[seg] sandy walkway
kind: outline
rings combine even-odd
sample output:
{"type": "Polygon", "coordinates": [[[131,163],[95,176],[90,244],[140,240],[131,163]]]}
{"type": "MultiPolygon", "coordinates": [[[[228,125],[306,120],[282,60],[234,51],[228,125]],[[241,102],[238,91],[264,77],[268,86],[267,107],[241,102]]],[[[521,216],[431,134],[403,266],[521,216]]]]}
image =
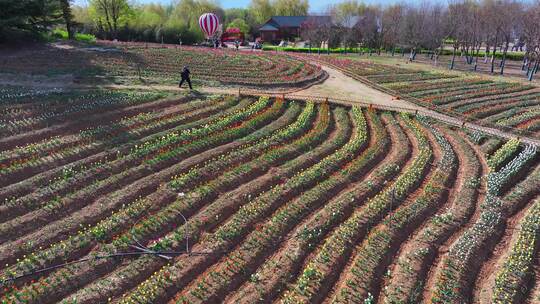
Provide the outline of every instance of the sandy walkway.
{"type": "Polygon", "coordinates": [[[362,102],[385,106],[393,106],[417,110],[418,106],[402,100],[397,100],[392,96],[386,93],[379,91],[359,82],[337,70],[327,66],[321,66],[329,74],[329,78],[322,84],[316,85],[304,90],[296,92],[290,95],[308,95],[321,96],[362,102]]]}

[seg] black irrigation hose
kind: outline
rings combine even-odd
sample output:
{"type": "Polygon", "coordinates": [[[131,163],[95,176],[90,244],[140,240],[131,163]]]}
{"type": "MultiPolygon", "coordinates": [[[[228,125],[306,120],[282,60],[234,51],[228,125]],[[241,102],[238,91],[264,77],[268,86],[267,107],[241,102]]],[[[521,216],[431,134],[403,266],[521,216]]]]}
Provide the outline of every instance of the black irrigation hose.
{"type": "Polygon", "coordinates": [[[89,257],[73,261],[55,265],[47,267],[27,273],[11,278],[5,279],[0,281],[0,286],[1,286],[9,282],[12,282],[20,279],[38,274],[60,268],[76,264],[102,259],[131,256],[147,255],[164,256],[178,256],[182,255],[195,256],[217,254],[222,252],[218,252],[220,251],[210,253],[202,252],[188,252],[182,251],[178,252],[162,251],[155,251],[147,250],[149,251],[126,252],[118,253],[107,255],[98,255],[93,257],[89,257]]]}
{"type": "MultiPolygon", "coordinates": [[[[178,256],[186,254],[189,256],[200,255],[208,255],[212,253],[196,252],[191,252],[189,245],[189,237],[190,236],[186,235],[186,251],[172,252],[168,251],[164,252],[160,251],[154,251],[148,248],[143,245],[135,238],[134,239],[135,243],[139,246],[130,246],[140,251],[133,252],[128,252],[118,253],[107,255],[98,255],[93,257],[89,257],[73,261],[55,265],[47,267],[27,273],[14,277],[2,280],[0,280],[0,287],[7,283],[15,281],[20,279],[38,274],[60,268],[75,264],[97,260],[102,259],[120,257],[144,255],[153,255],[161,257],[166,259],[170,256],[178,256]]],[[[184,215],[181,212],[180,214],[186,225],[188,221],[184,215]]]]}

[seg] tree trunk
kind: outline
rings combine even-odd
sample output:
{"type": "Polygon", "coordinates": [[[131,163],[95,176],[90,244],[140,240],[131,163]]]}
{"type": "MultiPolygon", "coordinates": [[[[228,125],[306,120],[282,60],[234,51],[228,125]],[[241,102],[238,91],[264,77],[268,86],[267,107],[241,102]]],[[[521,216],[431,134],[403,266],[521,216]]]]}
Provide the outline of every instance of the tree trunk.
{"type": "Polygon", "coordinates": [[[115,18],[114,20],[113,18],[113,38],[116,39],[117,39],[117,31],[118,33],[117,28],[118,30],[117,25],[117,21],[119,21],[115,18]]]}
{"type": "Polygon", "coordinates": [[[69,0],[60,0],[60,4],[62,9],[62,14],[64,21],[66,25],[66,29],[68,34],[68,38],[69,40],[73,40],[74,39],[74,35],[72,26],[73,22],[73,15],[71,11],[69,0]]]}
{"type": "Polygon", "coordinates": [[[504,74],[504,70],[506,58],[507,52],[509,46],[509,42],[507,40],[505,48],[503,52],[503,56],[501,62],[500,76],[504,74]]]}
{"type": "Polygon", "coordinates": [[[455,59],[456,55],[457,47],[454,46],[453,51],[451,63],[450,68],[450,70],[453,70],[454,69],[455,59]]]}
{"type": "Polygon", "coordinates": [[[467,45],[465,48],[465,56],[466,62],[469,66],[472,62],[471,61],[471,59],[469,54],[470,46],[467,45]]]}
{"type": "Polygon", "coordinates": [[[535,70],[538,69],[538,58],[535,62],[534,66],[528,73],[528,80],[531,81],[532,81],[533,77],[535,73],[535,70]]]}
{"type": "Polygon", "coordinates": [[[529,55],[528,51],[527,51],[524,56],[524,57],[521,70],[524,71],[525,69],[526,64],[527,66],[528,57],[528,53],[529,55]]]}
{"type": "Polygon", "coordinates": [[[479,52],[481,47],[481,44],[479,44],[476,51],[474,70],[475,71],[477,71],[478,63],[479,56],[479,52]]]}
{"type": "Polygon", "coordinates": [[[497,39],[496,37],[495,42],[493,49],[491,61],[491,73],[495,73],[494,72],[495,56],[497,48],[497,39]]]}

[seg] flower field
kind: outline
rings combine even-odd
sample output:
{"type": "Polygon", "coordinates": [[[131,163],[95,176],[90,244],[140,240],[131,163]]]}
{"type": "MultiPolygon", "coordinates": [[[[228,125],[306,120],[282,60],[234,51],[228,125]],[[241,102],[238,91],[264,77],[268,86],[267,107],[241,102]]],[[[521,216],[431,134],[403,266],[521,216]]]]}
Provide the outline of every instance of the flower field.
{"type": "MultiPolygon", "coordinates": [[[[540,89],[532,85],[510,82],[490,80],[486,78],[436,72],[421,71],[366,61],[328,56],[320,56],[313,59],[332,66],[355,78],[379,85],[396,93],[408,97],[423,106],[432,108],[452,115],[474,120],[486,125],[502,129],[512,128],[514,132],[540,139],[540,89]]],[[[304,54],[298,58],[305,58],[304,54]]]]}
{"type": "Polygon", "coordinates": [[[174,48],[170,47],[146,47],[142,45],[119,46],[103,44],[93,48],[84,48],[62,49],[50,47],[34,52],[19,53],[11,60],[0,61],[0,73],[49,76],[72,76],[77,83],[93,83],[107,81],[126,84],[143,84],[154,83],[171,85],[178,83],[183,66],[189,66],[195,84],[256,86],[261,87],[302,87],[324,79],[327,75],[320,67],[286,55],[262,53],[238,52],[231,50],[219,50],[191,47],[174,48]]]}
{"type": "MultiPolygon", "coordinates": [[[[422,303],[533,303],[532,295],[540,286],[538,275],[540,216],[540,151],[515,139],[507,141],[453,127],[425,117],[358,107],[270,98],[196,94],[177,95],[145,91],[93,89],[27,89],[4,86],[0,92],[0,303],[422,303]]],[[[398,84],[408,72],[393,74],[381,67],[366,66],[364,76],[389,80],[386,85],[423,96],[418,89],[398,84]]],[[[494,84],[476,78],[460,83],[464,87],[526,94],[513,85],[494,84]]],[[[170,62],[178,50],[140,48],[128,51],[170,62]]],[[[432,83],[429,91],[441,90],[435,82],[450,88],[459,80],[443,77],[422,83],[432,83]]],[[[275,66],[258,74],[235,75],[243,79],[264,79],[275,66]]],[[[528,118],[502,118],[508,124],[520,124],[528,118]]],[[[417,75],[418,79],[433,79],[434,74],[417,75]]],[[[245,65],[248,58],[231,58],[245,65]]],[[[211,53],[209,57],[230,55],[211,53]]]]}

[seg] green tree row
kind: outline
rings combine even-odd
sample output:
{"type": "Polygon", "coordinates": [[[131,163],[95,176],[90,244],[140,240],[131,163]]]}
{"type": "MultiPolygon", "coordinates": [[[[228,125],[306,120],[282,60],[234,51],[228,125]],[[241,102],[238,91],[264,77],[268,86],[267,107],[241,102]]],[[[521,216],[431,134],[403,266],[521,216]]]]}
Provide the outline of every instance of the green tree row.
{"type": "Polygon", "coordinates": [[[239,28],[248,36],[257,32],[258,27],[265,22],[273,15],[306,15],[309,7],[307,0],[253,0],[248,8],[222,9],[217,2],[208,0],[181,0],[173,4],[166,5],[156,4],[148,4],[130,5],[127,0],[90,0],[88,7],[74,7],[75,19],[80,26],[81,31],[94,34],[102,39],[117,39],[127,41],[138,41],[176,43],[190,44],[204,40],[203,33],[199,30],[198,19],[201,14],[211,12],[216,14],[223,25],[223,30],[230,28],[239,28]]]}
{"type": "Polygon", "coordinates": [[[247,8],[222,9],[217,1],[209,0],[187,0],[171,1],[171,4],[134,4],[129,0],[90,0],[88,6],[75,6],[68,0],[0,0],[0,41],[9,41],[17,33],[37,34],[49,31],[57,27],[61,27],[67,30],[71,39],[75,32],[93,34],[102,39],[117,39],[127,41],[146,41],[151,42],[182,43],[189,44],[205,40],[198,26],[198,19],[201,14],[208,12],[212,12],[218,15],[223,25],[223,30],[233,27],[241,29],[248,37],[256,32],[259,26],[273,15],[307,15],[309,7],[307,0],[253,0],[247,8]]]}
{"type": "Polygon", "coordinates": [[[73,36],[73,16],[71,10],[70,0],[0,0],[0,42],[10,40],[20,36],[34,36],[39,33],[49,30],[53,26],[61,24],[65,25],[71,39],[73,36]]]}

